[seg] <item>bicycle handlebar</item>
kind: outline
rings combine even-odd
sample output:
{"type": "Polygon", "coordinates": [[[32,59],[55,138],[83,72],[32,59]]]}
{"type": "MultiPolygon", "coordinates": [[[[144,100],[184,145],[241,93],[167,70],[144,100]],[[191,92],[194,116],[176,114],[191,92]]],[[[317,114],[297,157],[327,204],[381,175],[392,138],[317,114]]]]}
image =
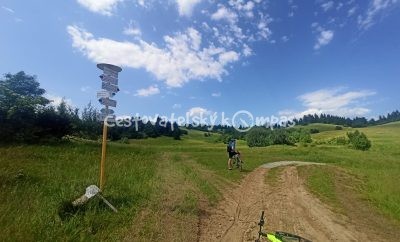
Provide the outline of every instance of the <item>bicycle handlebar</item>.
{"type": "Polygon", "coordinates": [[[274,234],[266,233],[262,232],[262,229],[265,223],[264,216],[264,211],[262,211],[259,223],[258,224],[259,226],[258,239],[255,240],[255,242],[260,242],[261,236],[266,237],[271,241],[283,241],[282,238],[283,237],[289,237],[292,239],[289,241],[293,241],[293,239],[294,239],[300,242],[311,242],[310,240],[303,238],[297,235],[295,235],[285,232],[278,231],[274,234]]]}
{"type": "Polygon", "coordinates": [[[265,222],[264,219],[264,211],[262,211],[262,212],[259,223],[257,224],[262,227],[262,225],[263,227],[265,222]]]}
{"type": "Polygon", "coordinates": [[[262,235],[263,237],[264,235],[262,231],[262,227],[263,228],[265,222],[264,219],[264,211],[262,211],[262,212],[259,223],[258,222],[259,227],[258,238],[256,241],[257,242],[259,242],[262,235]]]}

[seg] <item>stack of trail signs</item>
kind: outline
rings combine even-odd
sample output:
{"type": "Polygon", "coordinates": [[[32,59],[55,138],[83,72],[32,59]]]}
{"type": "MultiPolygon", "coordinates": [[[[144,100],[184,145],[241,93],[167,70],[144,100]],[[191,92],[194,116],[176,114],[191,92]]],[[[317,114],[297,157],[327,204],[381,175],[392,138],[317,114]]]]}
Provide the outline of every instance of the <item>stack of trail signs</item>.
{"type": "Polygon", "coordinates": [[[104,72],[99,76],[102,82],[101,87],[103,89],[97,92],[97,97],[100,103],[106,107],[102,109],[99,117],[99,121],[103,121],[107,118],[107,121],[114,121],[115,119],[114,111],[108,107],[116,107],[118,101],[111,99],[119,91],[118,84],[118,73],[122,71],[120,67],[114,65],[102,63],[96,66],[104,72]]]}

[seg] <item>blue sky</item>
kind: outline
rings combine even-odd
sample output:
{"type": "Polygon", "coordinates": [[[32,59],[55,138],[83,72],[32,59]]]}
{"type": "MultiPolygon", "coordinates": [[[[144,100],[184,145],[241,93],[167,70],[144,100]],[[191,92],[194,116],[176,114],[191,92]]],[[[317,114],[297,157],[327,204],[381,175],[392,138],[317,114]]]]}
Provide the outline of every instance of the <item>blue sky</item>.
{"type": "Polygon", "coordinates": [[[0,5],[0,73],[15,72],[23,70],[29,74],[35,74],[43,87],[48,91],[48,97],[56,101],[63,97],[74,106],[82,107],[90,101],[101,109],[95,96],[101,85],[96,63],[105,62],[118,65],[123,68],[119,78],[120,91],[115,97],[118,103],[115,114],[155,114],[168,115],[172,112],[181,115],[187,112],[198,113],[224,112],[229,115],[241,109],[248,110],[256,116],[283,115],[298,115],[321,112],[353,117],[357,115],[371,117],[398,109],[400,101],[400,30],[400,0],[346,0],[340,1],[318,0],[303,1],[297,0],[232,0],[228,1],[206,0],[101,0],[33,1],[1,0],[0,5]]]}

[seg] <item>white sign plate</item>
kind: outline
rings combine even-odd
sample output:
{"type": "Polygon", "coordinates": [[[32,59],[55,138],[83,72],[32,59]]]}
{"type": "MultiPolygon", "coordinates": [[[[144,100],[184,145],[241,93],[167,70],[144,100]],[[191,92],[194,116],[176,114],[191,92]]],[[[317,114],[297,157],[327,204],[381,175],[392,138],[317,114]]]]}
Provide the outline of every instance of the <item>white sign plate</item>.
{"type": "Polygon", "coordinates": [[[111,97],[111,93],[110,92],[105,90],[100,90],[102,91],[98,91],[97,94],[97,98],[107,98],[111,97]]]}
{"type": "Polygon", "coordinates": [[[103,72],[104,74],[115,78],[118,78],[118,72],[115,71],[109,68],[105,67],[104,66],[103,72]]]}
{"type": "Polygon", "coordinates": [[[114,114],[114,110],[110,109],[101,108],[103,109],[100,110],[101,114],[103,114],[108,115],[106,114],[110,115],[108,114],[114,114]]]}
{"type": "Polygon", "coordinates": [[[116,86],[106,82],[102,82],[102,89],[107,90],[107,91],[115,93],[119,91],[119,90],[118,86],[116,86]]]}
{"type": "Polygon", "coordinates": [[[100,98],[99,100],[100,104],[111,107],[116,107],[117,102],[115,101],[117,100],[113,100],[108,98],[100,98]]]}
{"type": "Polygon", "coordinates": [[[105,119],[107,119],[107,122],[111,123],[115,122],[115,120],[116,116],[114,115],[106,115],[100,114],[98,117],[98,121],[104,122],[105,119]]]}
{"type": "Polygon", "coordinates": [[[118,79],[114,77],[103,74],[101,75],[100,76],[101,80],[104,82],[110,83],[110,84],[114,85],[118,85],[118,79]]]}

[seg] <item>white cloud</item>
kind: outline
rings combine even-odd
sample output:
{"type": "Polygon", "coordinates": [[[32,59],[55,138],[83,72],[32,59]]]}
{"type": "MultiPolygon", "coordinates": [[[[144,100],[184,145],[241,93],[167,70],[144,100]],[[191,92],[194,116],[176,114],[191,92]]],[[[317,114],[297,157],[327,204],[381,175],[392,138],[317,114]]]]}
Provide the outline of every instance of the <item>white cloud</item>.
{"type": "Polygon", "coordinates": [[[357,8],[355,5],[354,7],[350,8],[347,13],[347,16],[350,17],[351,16],[356,12],[357,8]]]}
{"type": "Polygon", "coordinates": [[[376,94],[375,92],[366,90],[356,91],[350,91],[344,92],[342,88],[336,88],[334,89],[323,89],[301,95],[298,98],[306,109],[304,111],[298,112],[291,110],[283,110],[278,113],[281,115],[292,116],[298,118],[308,114],[330,114],[349,117],[360,116],[367,114],[370,110],[364,107],[360,102],[360,100],[363,100],[368,97],[376,94]]]}
{"type": "Polygon", "coordinates": [[[272,20],[271,18],[267,16],[261,15],[261,19],[257,26],[258,30],[257,36],[258,34],[261,38],[262,39],[268,39],[272,33],[273,32],[269,29],[268,24],[273,21],[272,20]]]}
{"type": "Polygon", "coordinates": [[[82,6],[93,12],[98,13],[104,15],[111,16],[113,12],[114,9],[118,3],[119,2],[124,1],[122,0],[77,0],[78,3],[82,6]]]}
{"type": "Polygon", "coordinates": [[[254,17],[253,8],[254,10],[255,4],[253,1],[249,1],[245,2],[242,0],[229,0],[229,5],[231,6],[246,16],[250,18],[254,17]]]}
{"type": "Polygon", "coordinates": [[[80,88],[81,92],[87,92],[91,90],[91,87],[89,86],[83,86],[80,88]]]}
{"type": "Polygon", "coordinates": [[[389,10],[394,7],[398,7],[400,2],[400,1],[396,0],[371,0],[369,4],[369,6],[364,16],[359,16],[358,20],[358,24],[360,29],[366,30],[375,24],[376,18],[378,16],[385,12],[387,10],[389,10]]]}
{"type": "Polygon", "coordinates": [[[64,101],[68,106],[72,106],[72,102],[71,99],[67,99],[64,97],[59,96],[52,94],[46,94],[43,96],[52,102],[49,104],[56,107],[60,105],[63,100],[64,100],[64,101]]]}
{"type": "Polygon", "coordinates": [[[135,37],[137,36],[141,36],[142,33],[140,28],[139,27],[135,22],[132,21],[130,22],[128,27],[124,29],[123,33],[126,35],[135,37]]]}
{"type": "Polygon", "coordinates": [[[199,107],[192,107],[192,108],[188,110],[189,116],[193,117],[197,117],[209,115],[211,114],[211,111],[206,109],[207,108],[199,107]]]}
{"type": "Polygon", "coordinates": [[[289,37],[285,35],[286,36],[282,36],[282,38],[281,38],[283,42],[285,42],[289,41],[289,37]]]}
{"type": "Polygon", "coordinates": [[[225,20],[232,24],[236,22],[238,19],[238,17],[236,13],[230,10],[223,5],[219,5],[219,7],[217,11],[211,15],[211,19],[216,20],[225,20]]]}
{"type": "Polygon", "coordinates": [[[221,97],[221,92],[214,92],[216,93],[212,93],[211,96],[214,97],[221,97]]]}
{"type": "Polygon", "coordinates": [[[137,2],[136,0],[137,4],[143,7],[147,7],[149,5],[147,5],[145,0],[137,0],[137,2]]]}
{"type": "Polygon", "coordinates": [[[127,27],[129,28],[125,28],[123,32],[125,35],[134,36],[134,37],[137,36],[141,36],[141,30],[139,28],[131,27],[127,27]]]}
{"type": "Polygon", "coordinates": [[[160,93],[160,90],[157,85],[152,85],[147,88],[145,88],[137,90],[135,96],[146,97],[158,94],[160,93]]]}
{"type": "Polygon", "coordinates": [[[310,108],[323,109],[335,109],[344,107],[348,105],[358,99],[370,96],[375,94],[375,92],[367,91],[366,90],[358,91],[341,92],[341,88],[334,89],[323,89],[301,95],[299,98],[303,103],[306,106],[310,108]]]}
{"type": "Polygon", "coordinates": [[[314,48],[316,50],[320,49],[321,47],[326,45],[330,43],[334,36],[334,32],[331,30],[321,30],[317,38],[317,42],[315,43],[314,48]]]}
{"type": "Polygon", "coordinates": [[[175,109],[179,109],[183,106],[180,104],[173,104],[172,108],[175,109]]]}
{"type": "Polygon", "coordinates": [[[4,6],[1,6],[2,9],[10,13],[14,14],[16,12],[12,9],[4,6]]]}
{"type": "Polygon", "coordinates": [[[147,71],[155,75],[156,78],[165,82],[168,87],[180,87],[191,80],[209,78],[221,80],[222,75],[227,74],[226,65],[239,59],[239,55],[234,51],[216,47],[212,43],[209,47],[200,49],[201,41],[201,36],[199,32],[193,28],[189,28],[183,33],[178,33],[173,36],[164,36],[165,47],[161,48],[153,43],[149,43],[141,39],[136,42],[121,42],[105,38],[96,38],[89,32],[76,26],[68,26],[67,31],[72,38],[73,46],[94,62],[107,62],[125,67],[138,68],[143,68],[147,71]]]}
{"type": "MultiPolygon", "coordinates": [[[[210,17],[212,21],[209,30],[213,32],[213,38],[220,44],[226,47],[233,47],[237,50],[245,44],[249,45],[251,42],[263,40],[267,39],[271,33],[268,24],[272,19],[261,11],[266,6],[262,5],[257,5],[254,1],[234,0],[230,0],[225,2],[225,4],[218,4],[217,9],[210,13],[208,11],[204,13],[211,16],[210,17]]],[[[249,54],[248,49],[246,49],[248,57],[249,54]]],[[[246,53],[242,48],[241,52],[246,53]]],[[[246,57],[246,54],[242,55],[246,57]]]]}
{"type": "Polygon", "coordinates": [[[219,62],[223,64],[223,65],[228,64],[228,63],[237,61],[239,58],[239,54],[234,51],[230,51],[222,53],[219,56],[219,62]]]}
{"type": "Polygon", "coordinates": [[[318,28],[319,24],[318,22],[313,22],[311,25],[312,28],[318,28]]]}
{"type": "Polygon", "coordinates": [[[244,44],[243,47],[243,52],[242,50],[243,55],[247,57],[252,55],[252,53],[253,53],[251,48],[246,44],[244,44]]]}
{"type": "Polygon", "coordinates": [[[321,8],[326,12],[334,6],[334,2],[332,1],[327,1],[329,2],[325,2],[321,4],[321,8]]]}
{"type": "Polygon", "coordinates": [[[183,16],[191,16],[194,8],[197,4],[201,2],[201,0],[176,0],[176,1],[178,8],[179,14],[183,16]]]}

